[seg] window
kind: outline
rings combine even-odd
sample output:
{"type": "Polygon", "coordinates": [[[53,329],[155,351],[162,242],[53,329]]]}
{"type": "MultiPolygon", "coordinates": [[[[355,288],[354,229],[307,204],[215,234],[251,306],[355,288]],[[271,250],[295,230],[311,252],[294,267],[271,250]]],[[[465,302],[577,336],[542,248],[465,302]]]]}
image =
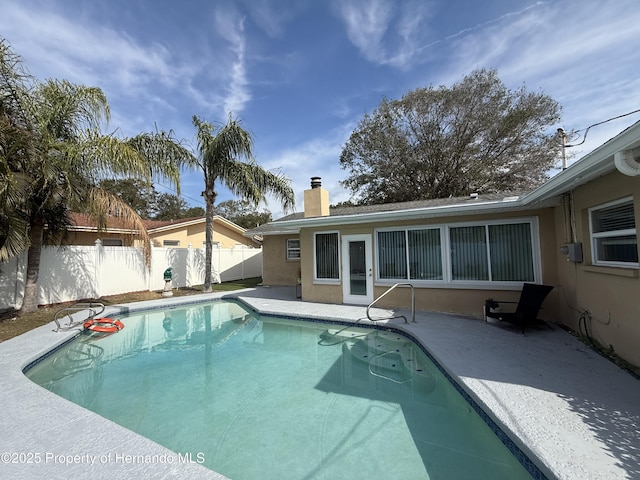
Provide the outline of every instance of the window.
{"type": "Polygon", "coordinates": [[[437,280],[442,280],[441,234],[439,228],[430,228],[428,229],[416,229],[393,231],[379,231],[377,236],[378,244],[378,251],[379,279],[388,279],[437,280]]]}
{"type": "Polygon", "coordinates": [[[319,280],[339,280],[339,260],[338,235],[337,231],[332,233],[316,233],[314,237],[315,263],[315,278],[319,280]]]}
{"type": "Polygon", "coordinates": [[[163,240],[163,246],[166,247],[175,247],[179,246],[180,243],[179,240],[163,240]]]}
{"type": "Polygon", "coordinates": [[[409,260],[409,278],[412,280],[443,280],[441,233],[440,229],[423,229],[421,230],[408,230],[409,260]]]}
{"type": "Polygon", "coordinates": [[[385,231],[378,233],[378,253],[379,277],[382,279],[407,279],[406,231],[385,231]]]}
{"type": "Polygon", "coordinates": [[[456,224],[424,228],[412,228],[393,230],[381,230],[377,232],[377,244],[378,276],[380,280],[408,281],[465,282],[536,282],[536,275],[533,234],[534,220],[521,220],[507,223],[456,224]]]}
{"type": "Polygon", "coordinates": [[[300,239],[286,239],[286,260],[296,260],[300,259],[300,239]]]}
{"type": "Polygon", "coordinates": [[[637,240],[633,202],[631,198],[621,200],[589,209],[590,229],[592,252],[592,260],[594,265],[602,265],[632,267],[638,267],[638,255],[637,240]]]}
{"type": "Polygon", "coordinates": [[[122,239],[110,238],[103,238],[102,240],[101,238],[102,245],[106,247],[107,246],[111,247],[112,246],[123,246],[123,241],[122,239]]]}

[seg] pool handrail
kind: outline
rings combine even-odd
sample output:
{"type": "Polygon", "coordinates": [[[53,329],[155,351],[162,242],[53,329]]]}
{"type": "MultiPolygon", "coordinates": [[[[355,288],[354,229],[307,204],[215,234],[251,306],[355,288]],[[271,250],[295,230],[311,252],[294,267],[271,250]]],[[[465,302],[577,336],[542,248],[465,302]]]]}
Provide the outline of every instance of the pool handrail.
{"type": "Polygon", "coordinates": [[[370,315],[370,310],[375,303],[377,302],[397,287],[400,286],[407,286],[411,288],[411,304],[412,322],[416,324],[415,315],[415,289],[413,285],[409,283],[396,283],[387,290],[373,301],[367,307],[366,313],[369,320],[374,322],[382,320],[387,320],[397,318],[403,318],[405,323],[409,323],[405,315],[399,315],[387,317],[383,317],[373,318],[370,315]]]}
{"type": "Polygon", "coordinates": [[[94,319],[95,316],[101,313],[105,310],[104,304],[97,302],[80,302],[70,306],[64,307],[57,311],[54,316],[54,321],[57,325],[56,332],[60,331],[63,329],[69,329],[84,323],[85,321],[94,319]],[[72,314],[83,311],[87,309],[87,317],[80,320],[74,321],[72,314]],[[67,316],[69,317],[69,323],[65,325],[61,325],[59,320],[67,316]],[[63,311],[65,315],[60,315],[63,311]]]}

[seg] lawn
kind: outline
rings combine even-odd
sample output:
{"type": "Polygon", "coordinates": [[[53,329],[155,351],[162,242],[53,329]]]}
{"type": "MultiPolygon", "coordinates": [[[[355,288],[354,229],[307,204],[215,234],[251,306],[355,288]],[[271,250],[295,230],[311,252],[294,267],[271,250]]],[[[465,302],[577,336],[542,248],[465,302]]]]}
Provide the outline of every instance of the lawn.
{"type": "MultiPolygon", "coordinates": [[[[0,342],[22,334],[32,329],[46,324],[53,321],[56,312],[65,307],[72,305],[76,302],[65,303],[43,306],[33,313],[17,317],[16,312],[8,312],[0,314],[0,342]]],[[[111,305],[163,298],[162,291],[141,291],[102,297],[96,299],[82,299],[77,302],[101,302],[105,305],[111,305]]],[[[231,291],[255,287],[263,280],[259,277],[211,285],[213,291],[231,291]]],[[[173,289],[174,296],[181,296],[202,294],[202,286],[197,286],[173,289]]]]}

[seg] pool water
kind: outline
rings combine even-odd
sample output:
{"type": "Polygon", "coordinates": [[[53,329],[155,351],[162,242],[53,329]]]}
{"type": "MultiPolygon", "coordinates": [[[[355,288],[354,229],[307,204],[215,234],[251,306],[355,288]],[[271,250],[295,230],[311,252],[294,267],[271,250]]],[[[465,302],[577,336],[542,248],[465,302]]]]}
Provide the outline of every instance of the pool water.
{"type": "Polygon", "coordinates": [[[225,300],[165,310],[147,311],[120,317],[126,328],[108,337],[85,333],[39,361],[25,373],[31,380],[59,395],[183,455],[189,454],[203,465],[235,480],[294,479],[516,479],[532,477],[417,345],[402,334],[388,330],[260,316],[238,302],[225,300]]]}

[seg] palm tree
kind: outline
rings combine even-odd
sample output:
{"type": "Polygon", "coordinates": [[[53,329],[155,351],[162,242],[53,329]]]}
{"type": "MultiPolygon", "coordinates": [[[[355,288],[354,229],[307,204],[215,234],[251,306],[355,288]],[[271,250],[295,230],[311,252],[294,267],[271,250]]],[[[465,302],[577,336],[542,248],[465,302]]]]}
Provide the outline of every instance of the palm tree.
{"type": "Polygon", "coordinates": [[[100,229],[106,228],[108,216],[118,216],[132,229],[138,231],[147,262],[150,256],[150,242],[141,219],[131,207],[98,185],[101,180],[114,177],[139,178],[148,182],[165,177],[178,188],[180,166],[186,162],[194,162],[193,155],[172,138],[172,134],[161,131],[141,134],[131,138],[119,138],[112,134],[102,134],[100,126],[109,121],[110,111],[106,97],[99,88],[76,85],[66,81],[49,80],[45,82],[16,81],[16,75],[8,75],[19,66],[14,57],[3,55],[0,61],[3,65],[0,71],[9,73],[0,79],[0,114],[5,113],[0,132],[0,154],[0,217],[5,239],[0,238],[0,258],[7,258],[27,250],[27,270],[23,303],[20,312],[27,313],[37,310],[37,283],[41,250],[44,241],[56,242],[62,240],[71,225],[69,212],[80,211],[90,214],[100,229]],[[18,184],[22,189],[20,195],[15,195],[18,184]]]}
{"type": "Polygon", "coordinates": [[[295,196],[289,179],[279,173],[265,170],[253,159],[253,140],[250,134],[230,115],[227,123],[216,129],[210,123],[204,122],[194,115],[193,122],[197,130],[197,141],[198,157],[196,165],[204,173],[205,189],[202,194],[205,199],[206,230],[205,239],[205,277],[203,289],[206,292],[211,291],[211,273],[214,206],[217,195],[215,190],[216,182],[222,183],[234,194],[254,204],[265,200],[265,194],[272,194],[282,205],[285,210],[292,209],[295,203],[295,196]]]}

